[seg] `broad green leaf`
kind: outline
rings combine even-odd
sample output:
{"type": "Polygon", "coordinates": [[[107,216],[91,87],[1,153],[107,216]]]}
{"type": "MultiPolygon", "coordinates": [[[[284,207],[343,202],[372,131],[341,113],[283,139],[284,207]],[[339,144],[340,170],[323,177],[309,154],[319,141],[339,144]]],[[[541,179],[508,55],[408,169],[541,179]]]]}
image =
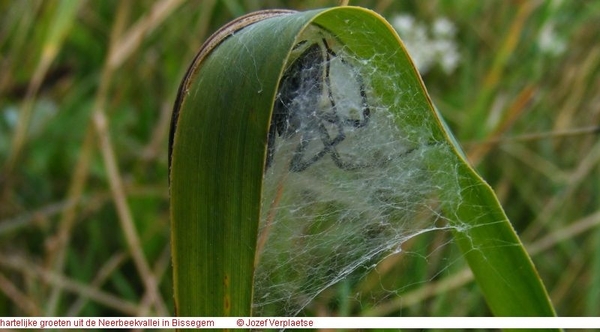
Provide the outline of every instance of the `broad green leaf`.
{"type": "MultiPolygon", "coordinates": [[[[428,180],[435,191],[428,194],[439,199],[439,206],[493,313],[498,316],[553,316],[554,312],[540,278],[491,189],[466,162],[456,142],[433,106],[420,77],[398,36],[386,21],[374,12],[356,7],[339,7],[298,13],[273,12],[241,29],[229,24],[225,39],[213,38],[195,60],[182,84],[176,105],[172,125],[170,189],[175,300],[179,316],[250,316],[252,312],[253,280],[258,228],[261,217],[261,202],[270,123],[280,81],[290,64],[300,56],[294,48],[303,43],[303,37],[314,26],[333,35],[343,50],[369,68],[362,71],[369,82],[371,97],[376,96],[377,104],[388,107],[396,127],[406,140],[425,148],[418,151],[422,165],[431,175],[428,180]]],[[[250,23],[255,15],[236,21],[250,23]]]]}

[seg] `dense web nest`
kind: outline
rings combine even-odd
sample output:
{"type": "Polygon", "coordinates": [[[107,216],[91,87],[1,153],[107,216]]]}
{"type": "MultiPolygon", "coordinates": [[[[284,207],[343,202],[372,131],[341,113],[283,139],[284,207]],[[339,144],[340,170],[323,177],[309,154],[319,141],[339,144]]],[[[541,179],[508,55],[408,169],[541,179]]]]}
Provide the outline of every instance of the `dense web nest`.
{"type": "MultiPolygon", "coordinates": [[[[370,60],[356,57],[331,34],[316,26],[311,26],[303,34],[294,48],[279,88],[273,114],[263,192],[262,209],[263,213],[259,232],[255,279],[254,315],[297,315],[320,293],[351,275],[364,276],[384,258],[401,253],[403,243],[421,234],[450,227],[440,212],[438,189],[432,178],[427,162],[432,153],[448,153],[448,145],[433,141],[427,128],[408,128],[397,125],[402,119],[402,105],[384,105],[371,86],[371,76],[377,73],[370,60]],[[406,129],[423,133],[407,135],[406,129]]],[[[391,83],[399,77],[390,77],[391,83]]]]}

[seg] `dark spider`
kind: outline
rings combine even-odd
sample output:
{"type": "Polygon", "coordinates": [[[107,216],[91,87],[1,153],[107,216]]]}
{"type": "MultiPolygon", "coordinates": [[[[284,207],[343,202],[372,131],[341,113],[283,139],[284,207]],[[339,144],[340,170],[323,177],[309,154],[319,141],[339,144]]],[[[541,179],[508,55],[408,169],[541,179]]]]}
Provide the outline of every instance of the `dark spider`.
{"type": "MultiPolygon", "coordinates": [[[[336,110],[336,105],[332,92],[330,78],[330,60],[338,56],[329,46],[324,38],[307,46],[305,50],[301,53],[287,69],[280,83],[269,130],[266,167],[270,167],[273,161],[276,134],[285,139],[292,137],[296,132],[301,132],[300,142],[296,148],[290,163],[290,171],[297,172],[303,171],[328,154],[339,169],[350,170],[365,167],[365,165],[355,164],[343,161],[337,151],[336,146],[346,138],[344,127],[360,128],[366,126],[369,121],[370,111],[362,78],[358,75],[362,108],[362,119],[353,119],[340,116],[336,110]],[[311,157],[305,157],[305,152],[314,133],[318,134],[323,145],[323,149],[311,157]],[[325,88],[331,107],[331,112],[319,111],[319,102],[325,88]],[[328,124],[337,128],[337,135],[332,138],[326,126],[328,124]]],[[[305,46],[308,41],[302,41],[296,45],[295,49],[305,46]]]]}

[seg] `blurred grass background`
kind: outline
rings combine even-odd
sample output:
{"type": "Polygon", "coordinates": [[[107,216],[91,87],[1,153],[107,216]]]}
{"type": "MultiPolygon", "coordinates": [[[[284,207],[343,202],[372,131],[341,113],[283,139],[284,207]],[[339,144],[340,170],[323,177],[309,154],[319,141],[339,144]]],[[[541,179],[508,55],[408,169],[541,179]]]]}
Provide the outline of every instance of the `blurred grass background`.
{"type": "MultiPolygon", "coordinates": [[[[167,144],[171,110],[180,80],[204,40],[223,24],[247,12],[269,8],[310,9],[336,5],[336,1],[174,0],[142,1],[0,1],[0,290],[0,316],[60,315],[79,316],[165,315],[173,314],[169,243],[167,144]]],[[[371,8],[390,20],[402,13],[428,23],[444,16],[455,24],[460,64],[451,74],[434,67],[422,76],[430,94],[478,171],[493,186],[517,231],[528,248],[560,316],[600,316],[600,141],[598,135],[600,108],[600,2],[540,1],[356,1],[349,4],[371,8]]],[[[390,291],[373,306],[315,305],[309,315],[489,315],[464,265],[450,269],[447,258],[429,256],[429,265],[420,271],[382,266],[374,283],[412,273],[434,273],[417,279],[431,281],[403,287],[400,302],[390,291]]],[[[420,240],[431,253],[446,240],[433,237],[420,240]]],[[[342,284],[338,291],[353,295],[352,285],[342,284]]]]}

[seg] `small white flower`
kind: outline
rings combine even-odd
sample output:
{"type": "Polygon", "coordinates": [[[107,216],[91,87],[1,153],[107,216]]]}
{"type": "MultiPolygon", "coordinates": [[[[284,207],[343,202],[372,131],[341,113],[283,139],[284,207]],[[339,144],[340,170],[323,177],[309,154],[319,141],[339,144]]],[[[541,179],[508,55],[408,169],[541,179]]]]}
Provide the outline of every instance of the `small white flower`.
{"type": "Polygon", "coordinates": [[[434,41],[433,48],[437,62],[445,73],[448,74],[452,73],[458,65],[460,58],[456,45],[452,40],[444,39],[434,41]]]}
{"type": "Polygon", "coordinates": [[[414,23],[414,19],[412,16],[408,15],[398,15],[393,18],[392,25],[397,31],[402,32],[404,33],[409,31],[412,30],[414,23]]]}
{"type": "Polygon", "coordinates": [[[557,56],[563,54],[566,50],[566,44],[565,40],[559,37],[556,33],[553,24],[547,22],[542,28],[539,34],[538,39],[538,46],[541,52],[553,56],[557,56]]]}
{"type": "Polygon", "coordinates": [[[433,24],[432,31],[434,37],[441,38],[453,38],[456,33],[456,28],[452,22],[444,17],[442,17],[435,20],[433,24]]]}
{"type": "Polygon", "coordinates": [[[444,72],[448,74],[452,73],[456,68],[460,61],[460,56],[456,44],[453,40],[456,34],[456,27],[451,21],[444,17],[436,19],[431,28],[428,28],[423,22],[418,22],[410,15],[401,14],[394,17],[391,22],[393,27],[397,30],[420,73],[424,74],[437,64],[441,67],[444,72]]]}

